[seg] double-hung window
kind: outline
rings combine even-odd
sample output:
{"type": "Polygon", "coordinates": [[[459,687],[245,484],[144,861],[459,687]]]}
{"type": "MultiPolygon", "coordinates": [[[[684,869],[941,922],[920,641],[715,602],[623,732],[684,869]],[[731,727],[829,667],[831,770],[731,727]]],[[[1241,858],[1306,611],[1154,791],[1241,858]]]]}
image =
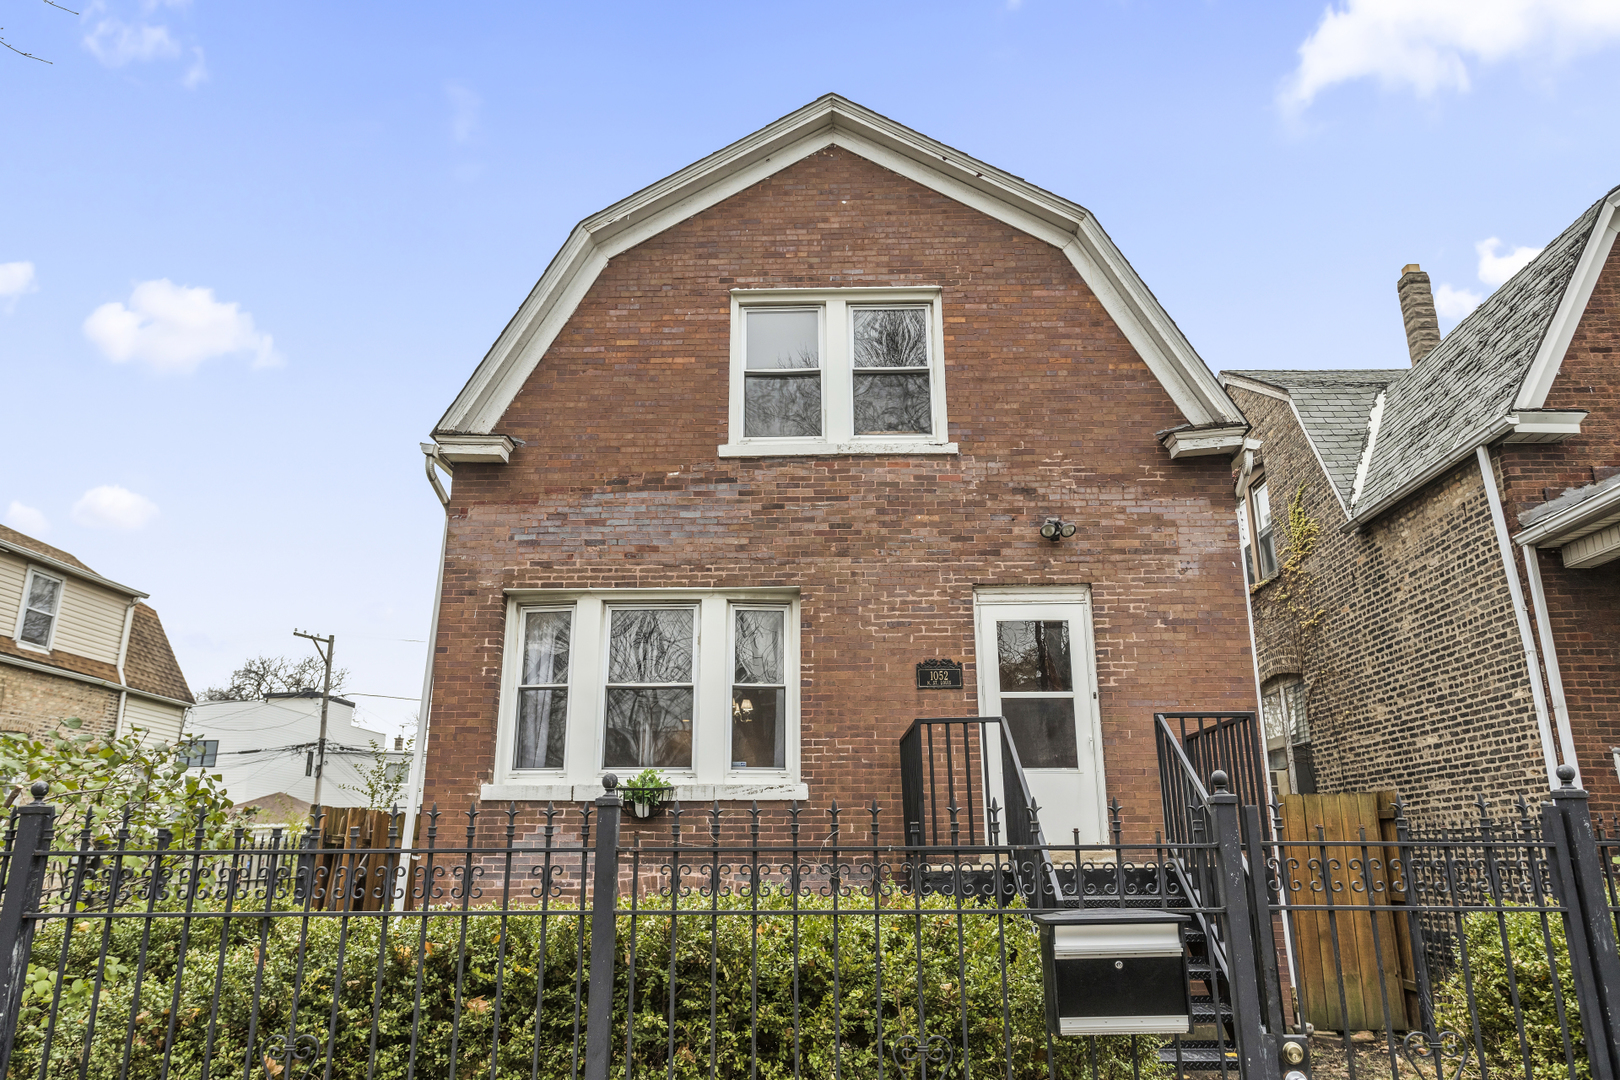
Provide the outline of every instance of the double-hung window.
{"type": "Polygon", "coordinates": [[[733,292],[729,441],[718,450],[727,457],[809,454],[911,453],[956,453],[956,445],[949,443],[941,344],[943,325],[940,292],[937,288],[818,290],[737,290],[733,292]]]}
{"type": "Polygon", "coordinates": [[[20,645],[46,651],[51,649],[59,614],[64,583],[62,579],[50,576],[31,568],[28,573],[24,590],[24,599],[14,631],[14,638],[20,645]]]}
{"type": "Polygon", "coordinates": [[[646,768],[659,769],[676,787],[677,798],[803,797],[798,780],[798,664],[796,591],[780,589],[719,591],[679,590],[523,591],[512,593],[495,773],[484,797],[525,799],[589,797],[609,771],[624,779],[646,768]]]}
{"type": "Polygon", "coordinates": [[[1239,501],[1239,532],[1246,576],[1251,584],[1268,580],[1279,572],[1273,522],[1267,483],[1262,480],[1249,486],[1247,497],[1239,501]]]}
{"type": "Polygon", "coordinates": [[[184,768],[216,768],[219,740],[191,739],[177,746],[177,755],[184,768]]]}

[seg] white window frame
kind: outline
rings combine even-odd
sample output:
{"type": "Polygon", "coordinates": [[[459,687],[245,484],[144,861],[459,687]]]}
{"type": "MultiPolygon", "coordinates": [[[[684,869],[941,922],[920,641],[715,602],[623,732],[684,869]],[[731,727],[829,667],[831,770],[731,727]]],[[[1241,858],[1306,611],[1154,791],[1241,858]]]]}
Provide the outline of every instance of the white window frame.
{"type": "Polygon", "coordinates": [[[674,785],[673,797],[687,803],[718,799],[807,800],[808,788],[800,779],[800,602],[797,588],[721,589],[507,590],[503,662],[491,783],[481,785],[481,799],[584,801],[601,795],[603,773],[614,772],[623,783],[634,770],[603,767],[607,656],[611,609],[667,606],[696,608],[692,768],[662,770],[674,785]],[[784,768],[731,768],[731,669],[733,658],[733,612],[738,608],[774,607],[785,609],[786,751],[784,768]],[[517,770],[512,766],[517,718],[517,688],[522,666],[522,625],[528,611],[571,609],[567,726],[562,769],[517,770]]]}
{"type": "Polygon", "coordinates": [[[66,591],[66,580],[56,575],[45,573],[34,567],[30,566],[26,575],[12,638],[19,648],[47,654],[53,650],[55,635],[60,625],[62,609],[66,591]],[[56,610],[52,614],[50,631],[45,646],[26,641],[22,637],[32,586],[37,577],[58,583],[56,610]]]}
{"type": "Polygon", "coordinates": [[[856,454],[958,454],[959,447],[949,439],[943,348],[942,290],[937,287],[904,288],[790,289],[732,289],[731,306],[728,442],[717,448],[720,457],[745,457],[856,454]],[[931,433],[911,435],[855,435],[854,430],[853,320],[848,312],[851,307],[925,305],[929,311],[929,358],[931,433]],[[823,419],[821,437],[745,437],[746,314],[751,308],[820,308],[823,419]]]}

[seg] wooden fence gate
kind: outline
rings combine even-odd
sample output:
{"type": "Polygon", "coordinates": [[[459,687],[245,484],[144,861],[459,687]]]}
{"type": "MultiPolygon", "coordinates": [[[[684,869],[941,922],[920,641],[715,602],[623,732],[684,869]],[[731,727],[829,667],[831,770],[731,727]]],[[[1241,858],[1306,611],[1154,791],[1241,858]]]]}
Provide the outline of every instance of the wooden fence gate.
{"type": "Polygon", "coordinates": [[[1282,803],[1282,871],[1287,903],[1310,906],[1291,915],[1304,1018],[1319,1030],[1343,1032],[1416,1029],[1421,1026],[1410,927],[1404,910],[1407,900],[1395,830],[1395,791],[1283,796],[1282,803]],[[1327,846],[1364,841],[1363,847],[1327,846]]]}

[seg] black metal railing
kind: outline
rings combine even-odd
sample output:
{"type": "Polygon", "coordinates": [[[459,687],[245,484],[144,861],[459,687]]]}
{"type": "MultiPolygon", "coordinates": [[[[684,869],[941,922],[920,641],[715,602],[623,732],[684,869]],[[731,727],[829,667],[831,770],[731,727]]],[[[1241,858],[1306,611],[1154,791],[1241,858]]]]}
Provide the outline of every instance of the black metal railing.
{"type": "MultiPolygon", "coordinates": [[[[902,803],[906,844],[930,846],[1002,842],[1014,847],[1048,850],[1049,855],[1027,871],[1036,877],[1018,882],[1043,907],[1054,906],[1063,892],[1031,789],[1004,717],[977,717],[917,718],[900,739],[902,803]]],[[[1010,871],[1017,877],[1027,869],[1017,864],[1010,871]]]]}
{"type": "MultiPolygon", "coordinates": [[[[1207,788],[1211,776],[1218,770],[1225,773],[1241,805],[1265,807],[1272,802],[1263,740],[1256,716],[1253,712],[1228,712],[1220,713],[1155,713],[1155,735],[1161,774],[1161,791],[1165,798],[1166,829],[1170,836],[1172,819],[1178,828],[1190,828],[1190,821],[1180,813],[1182,807],[1196,801],[1196,788],[1207,788]],[[1171,763],[1182,766],[1179,773],[1166,767],[1171,763]],[[1197,782],[1190,788],[1181,777],[1197,782]]],[[[1265,840],[1271,839],[1269,816],[1260,815],[1265,840]]]]}

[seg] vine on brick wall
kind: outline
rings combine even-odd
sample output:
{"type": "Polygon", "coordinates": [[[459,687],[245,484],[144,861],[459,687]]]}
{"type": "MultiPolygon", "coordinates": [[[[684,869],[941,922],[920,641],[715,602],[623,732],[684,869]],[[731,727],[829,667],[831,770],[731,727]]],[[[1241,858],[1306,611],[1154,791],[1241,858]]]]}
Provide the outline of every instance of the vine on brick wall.
{"type": "Polygon", "coordinates": [[[1308,563],[1318,544],[1321,525],[1307,511],[1304,497],[1307,486],[1302,481],[1288,501],[1286,518],[1280,523],[1284,546],[1278,575],[1273,584],[1262,593],[1257,585],[1255,591],[1265,604],[1270,614],[1283,622],[1309,691],[1312,680],[1309,660],[1326,614],[1326,608],[1317,606],[1315,600],[1316,577],[1308,563]]]}

